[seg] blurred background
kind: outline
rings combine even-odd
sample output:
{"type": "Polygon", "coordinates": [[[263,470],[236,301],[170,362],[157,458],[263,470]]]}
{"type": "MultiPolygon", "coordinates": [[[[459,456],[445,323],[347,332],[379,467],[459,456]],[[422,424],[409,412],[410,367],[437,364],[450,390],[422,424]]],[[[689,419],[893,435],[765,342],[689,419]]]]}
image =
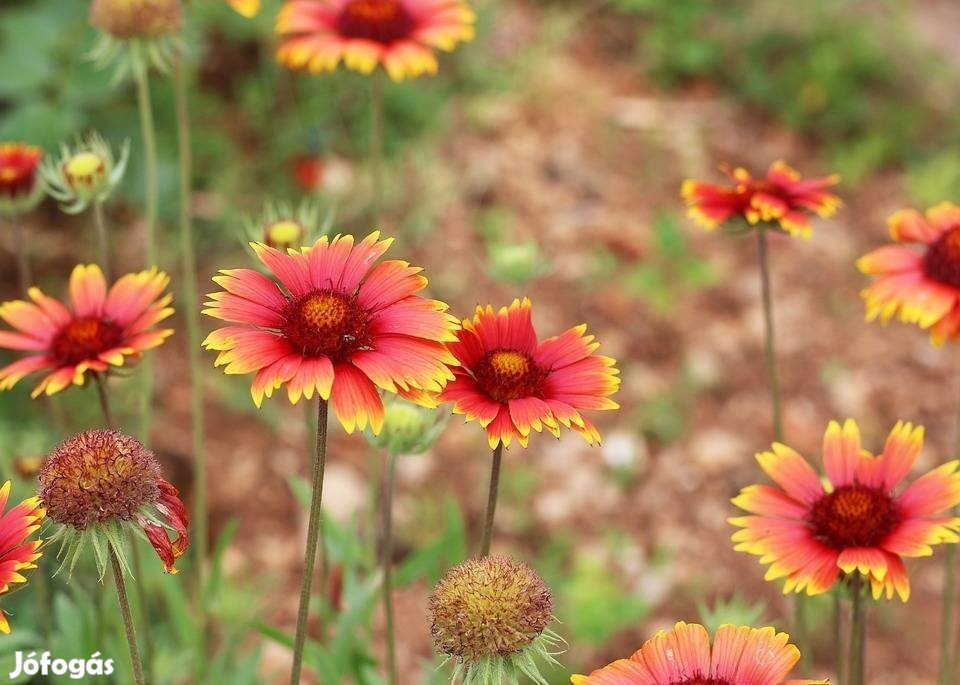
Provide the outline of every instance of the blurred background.
{"type": "MultiPolygon", "coordinates": [[[[886,239],[885,217],[902,206],[960,200],[960,6],[953,0],[727,0],[481,0],[477,39],[441,60],[440,76],[386,86],[386,233],[398,238],[390,254],[425,267],[432,294],[466,317],[477,303],[505,304],[524,293],[533,298],[535,323],[544,338],[584,321],[622,368],[621,411],[594,415],[605,442],[591,449],[576,435],[535,437],[528,448],[507,450],[494,547],[532,562],[555,592],[557,631],[569,642],[561,667],[545,672],[556,685],[633,651],[656,630],[678,619],[788,626],[789,605],[753,558],[732,552],[729,497],[763,477],[752,456],[773,440],[762,355],[762,319],[753,240],[703,232],[687,220],[677,194],[684,177],[718,180],[719,163],[742,164],[759,172],[781,157],[809,176],[840,172],[845,207],[833,221],[816,223],[811,241],[774,237],[772,265],[789,443],[816,461],[827,420],[852,416],[861,424],[867,448],[877,450],[898,417],[928,426],[922,467],[932,467],[952,454],[957,431],[960,357],[953,348],[936,349],[913,327],[865,325],[854,259],[886,239]]],[[[353,73],[291,75],[273,61],[272,21],[280,2],[269,0],[256,20],[243,20],[220,1],[193,0],[188,30],[193,76],[194,203],[202,285],[220,268],[248,266],[243,217],[256,216],[267,202],[317,197],[339,232],[369,232],[369,79],[353,73]]],[[[275,398],[257,412],[249,398],[249,377],[226,377],[214,369],[210,353],[205,381],[211,486],[213,571],[205,596],[211,611],[211,683],[284,683],[302,561],[308,437],[303,408],[275,398]]],[[[108,214],[121,272],[140,268],[143,168],[133,85],[96,69],[86,57],[94,42],[83,1],[5,0],[0,8],[0,140],[27,140],[55,154],[59,142],[95,128],[115,145],[132,140],[129,170],[108,214]]],[[[469,553],[479,539],[490,451],[478,427],[453,419],[431,451],[400,460],[396,520],[401,683],[445,683],[449,677],[432,653],[426,615],[426,596],[443,570],[469,553]]],[[[307,658],[322,683],[379,684],[384,638],[375,571],[376,511],[383,454],[335,427],[324,494],[328,518],[326,610],[319,607],[307,658]]],[[[15,633],[0,641],[0,674],[12,670],[12,651],[48,648],[57,656],[115,655],[124,681],[125,649],[111,604],[90,567],[53,579],[41,604],[36,585],[3,600],[15,633]]],[[[871,610],[868,681],[877,684],[932,684],[936,670],[942,553],[909,565],[915,592],[908,605],[884,603],[871,610]]],[[[100,423],[93,389],[72,389],[56,399],[66,422],[58,429],[24,382],[0,396],[0,468],[22,498],[34,489],[33,458],[49,453],[61,435],[100,423]]],[[[144,575],[157,683],[189,683],[196,625],[187,604],[192,588],[148,558],[144,575]]],[[[154,445],[171,481],[191,496],[189,390],[182,319],[159,352],[154,445]]],[[[66,216],[49,199],[25,219],[36,278],[47,292],[60,296],[73,263],[96,257],[91,215],[66,216]]],[[[162,267],[176,276],[176,146],[171,83],[159,74],[153,80],[160,158],[162,267]]],[[[830,598],[812,603],[814,677],[831,672],[830,598]]],[[[0,233],[0,296],[16,297],[14,260],[7,230],[0,233]]],[[[118,401],[121,418],[134,426],[133,396],[118,401]]]]}

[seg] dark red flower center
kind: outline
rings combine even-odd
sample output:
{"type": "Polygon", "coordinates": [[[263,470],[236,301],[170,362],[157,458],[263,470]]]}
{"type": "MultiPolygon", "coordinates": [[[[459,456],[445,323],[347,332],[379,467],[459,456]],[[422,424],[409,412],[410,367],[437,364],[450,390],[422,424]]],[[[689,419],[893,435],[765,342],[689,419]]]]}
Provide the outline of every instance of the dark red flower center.
{"type": "Polygon", "coordinates": [[[111,321],[93,316],[73,319],[54,337],[51,347],[53,355],[62,365],[74,365],[86,360],[94,359],[101,353],[117,346],[123,341],[123,330],[111,321]]]}
{"type": "Polygon", "coordinates": [[[340,34],[345,37],[371,40],[383,44],[389,44],[409,37],[414,27],[414,18],[401,0],[349,0],[341,11],[337,27],[340,34]]]}
{"type": "Polygon", "coordinates": [[[924,268],[926,275],[933,279],[952,286],[960,288],[960,225],[944,233],[937,241],[930,246],[924,258],[924,268]]]}
{"type": "Polygon", "coordinates": [[[500,349],[488,353],[475,367],[474,374],[479,387],[490,397],[500,402],[532,396],[537,397],[542,396],[542,385],[545,375],[529,355],[520,351],[508,349],[500,349]]]}
{"type": "Polygon", "coordinates": [[[814,531],[814,537],[831,548],[840,550],[855,547],[872,547],[880,545],[896,525],[899,515],[893,500],[885,491],[856,483],[839,487],[831,493],[824,496],[813,505],[808,521],[814,531]]]}
{"type": "Polygon", "coordinates": [[[335,361],[344,359],[356,350],[369,346],[368,331],[369,314],[358,304],[355,296],[324,290],[318,290],[291,301],[286,309],[281,330],[292,346],[306,356],[326,356],[335,361]]]}

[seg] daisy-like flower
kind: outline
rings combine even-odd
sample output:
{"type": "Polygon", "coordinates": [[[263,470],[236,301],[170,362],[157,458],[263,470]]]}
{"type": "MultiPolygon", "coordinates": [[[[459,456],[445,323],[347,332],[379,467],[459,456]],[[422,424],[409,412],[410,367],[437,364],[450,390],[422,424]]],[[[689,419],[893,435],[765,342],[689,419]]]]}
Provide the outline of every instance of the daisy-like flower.
{"type": "MultiPolygon", "coordinates": [[[[12,507],[9,511],[5,511],[12,485],[8,480],[0,489],[0,596],[9,593],[17,586],[27,582],[23,572],[36,568],[36,561],[43,555],[39,550],[43,541],[30,538],[40,527],[45,515],[45,509],[41,506],[39,497],[31,497],[12,507]]],[[[0,632],[10,634],[10,626],[4,613],[0,609],[0,632]]]]}
{"type": "Polygon", "coordinates": [[[125,530],[142,535],[150,541],[168,573],[178,573],[174,563],[186,552],[188,544],[188,514],[176,488],[161,477],[160,466],[153,454],[137,440],[113,430],[98,429],[79,433],[61,443],[44,461],[39,478],[39,493],[50,519],[61,526],[50,540],[61,542],[59,557],[71,570],[80,552],[90,543],[102,576],[107,564],[107,545],[112,546],[123,561],[125,530]]]}
{"type": "Polygon", "coordinates": [[[73,149],[66,145],[61,145],[60,159],[55,162],[51,160],[41,166],[41,173],[50,195],[60,203],[64,212],[75,214],[84,211],[91,202],[99,203],[107,200],[124,174],[129,154],[129,141],[125,141],[120,150],[119,160],[116,160],[110,146],[99,133],[95,132],[78,139],[73,149]]]}
{"type": "Polygon", "coordinates": [[[660,631],[629,658],[620,659],[588,675],[573,675],[570,682],[576,685],[826,685],[827,680],[785,680],[802,655],[797,647],[789,643],[789,636],[770,627],[760,629],[744,626],[723,625],[717,631],[712,644],[705,626],[679,621],[671,631],[660,631]]]}
{"type": "Polygon", "coordinates": [[[321,224],[319,219],[320,205],[315,199],[305,199],[295,206],[284,203],[267,202],[259,216],[245,219],[244,230],[248,241],[262,242],[268,246],[283,251],[295,249],[314,243],[319,236],[329,231],[333,215],[328,212],[321,224]]]}
{"type": "Polygon", "coordinates": [[[260,0],[228,0],[229,5],[239,14],[247,18],[251,18],[257,15],[261,8],[261,4],[260,0]]]}
{"type": "Polygon", "coordinates": [[[430,393],[438,393],[452,374],[447,365],[457,364],[443,344],[456,339],[457,320],[446,313],[447,304],[416,295],[428,284],[418,268],[396,259],[376,263],[392,243],[392,239],[379,240],[379,232],[374,232],[356,245],[352,236],[321,237],[314,245],[285,253],[260,243],[252,243],[253,250],[281,284],[252,269],[223,270],[213,280],[225,290],[210,295],[204,313],[218,319],[238,324],[213,331],[203,343],[206,348],[220,351],[216,361],[229,374],[256,373],[250,390],[256,406],[284,384],[291,404],[317,395],[329,401],[347,433],[370,425],[375,434],[382,428],[384,409],[377,387],[431,405],[430,393]]]}
{"type": "Polygon", "coordinates": [[[838,175],[804,180],[798,172],[782,161],[776,161],[769,168],[765,177],[755,178],[744,168],[721,168],[732,180],[732,185],[720,185],[689,179],[683,182],[681,194],[689,208],[689,215],[709,230],[734,219],[744,219],[750,226],[762,222],[776,226],[793,236],[809,237],[811,230],[809,216],[814,214],[824,218],[832,216],[842,203],[838,197],[827,190],[839,182],[838,175]]]}
{"type": "Polygon", "coordinates": [[[581,414],[581,410],[606,410],[619,408],[609,397],[617,391],[620,381],[614,359],[594,354],[599,345],[586,331],[586,325],[576,326],[555,337],[539,342],[531,320],[531,302],[525,298],[495,312],[492,306],[478,307],[474,317],[463,321],[456,341],[447,346],[460,365],[453,372],[454,378],[441,393],[439,400],[453,402],[453,413],[464,415],[467,421],[477,420],[486,430],[490,447],[495,449],[500,442],[507,447],[514,438],[525,447],[532,431],[546,430],[558,437],[562,426],[575,430],[591,444],[600,441],[600,434],[594,425],[581,414]]]}
{"type": "Polygon", "coordinates": [[[30,211],[39,203],[43,194],[43,187],[38,178],[38,169],[43,153],[39,148],[25,143],[7,142],[0,142],[0,215],[12,216],[30,211]]]}
{"type": "Polygon", "coordinates": [[[97,265],[78,265],[72,271],[69,284],[70,303],[66,304],[46,295],[35,287],[28,290],[30,302],[17,300],[0,304],[0,318],[12,327],[14,331],[0,331],[0,348],[28,352],[27,356],[0,369],[0,390],[8,390],[28,374],[43,371],[47,374],[33,390],[32,396],[51,395],[70,386],[84,384],[87,373],[106,373],[111,366],[118,367],[138,359],[142,353],[159,345],[173,333],[172,329],[155,329],[155,325],[172,314],[172,294],[163,295],[170,278],[156,269],[128,274],[117,280],[109,290],[102,272],[97,265]]]}
{"type": "Polygon", "coordinates": [[[859,259],[857,265],[861,272],[878,278],[862,291],[868,321],[878,319],[885,324],[895,317],[906,323],[912,323],[930,331],[933,343],[939,345],[960,335],[960,206],[946,202],[928,209],[924,215],[914,209],[902,209],[888,218],[891,237],[899,244],[880,247],[859,259]],[[916,244],[920,249],[911,249],[905,244],[916,244]]]}
{"type": "Polygon", "coordinates": [[[829,591],[840,575],[858,572],[869,579],[874,598],[898,596],[907,602],[911,588],[903,558],[930,556],[934,544],[959,542],[960,518],[950,517],[948,509],[960,503],[960,461],[951,461],[930,472],[903,489],[899,487],[915,462],[923,444],[923,428],[900,422],[893,428],[879,457],[863,450],[857,425],[850,419],[843,426],[831,421],[822,442],[825,480],[797,452],[782,444],[774,444],[771,451],[756,455],[761,467],[780,488],[757,484],[744,488],[732,502],[751,514],[729,520],[740,529],[733,534],[735,549],[762,557],[760,563],[769,564],[766,580],[785,579],[784,593],[795,591],[815,595],[829,591]]]}
{"type": "Polygon", "coordinates": [[[347,68],[368,74],[381,64],[392,79],[397,81],[437,72],[438,64],[434,49],[452,51],[458,43],[471,40],[474,36],[475,13],[464,0],[291,0],[285,4],[278,15],[276,30],[281,38],[277,59],[288,68],[309,70],[314,73],[334,70],[342,59],[347,68]]]}

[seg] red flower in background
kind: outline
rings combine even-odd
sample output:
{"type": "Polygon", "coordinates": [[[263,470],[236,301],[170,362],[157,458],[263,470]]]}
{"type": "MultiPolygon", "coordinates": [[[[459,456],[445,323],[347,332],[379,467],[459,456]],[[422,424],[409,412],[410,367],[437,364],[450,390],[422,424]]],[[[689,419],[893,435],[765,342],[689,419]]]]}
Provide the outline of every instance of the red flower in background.
{"type": "Polygon", "coordinates": [[[0,214],[12,215],[28,211],[38,203],[42,195],[43,190],[38,178],[38,169],[43,153],[39,148],[25,143],[0,142],[0,214]]]}
{"type": "MultiPolygon", "coordinates": [[[[9,510],[5,511],[12,484],[7,480],[0,489],[0,596],[12,591],[16,585],[26,583],[27,579],[21,572],[36,568],[36,562],[42,555],[39,549],[43,542],[37,539],[29,540],[30,536],[39,529],[45,515],[39,497],[31,497],[21,502],[9,510]]],[[[10,628],[4,612],[0,609],[0,633],[9,634],[10,628]]]]}

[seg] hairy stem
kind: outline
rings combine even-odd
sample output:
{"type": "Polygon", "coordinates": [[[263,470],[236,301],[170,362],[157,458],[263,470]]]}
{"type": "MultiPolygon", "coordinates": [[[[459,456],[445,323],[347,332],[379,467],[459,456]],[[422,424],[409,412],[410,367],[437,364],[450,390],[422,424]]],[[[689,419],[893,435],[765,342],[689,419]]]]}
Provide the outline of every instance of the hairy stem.
{"type": "Polygon", "coordinates": [[[865,659],[865,609],[863,599],[862,575],[856,571],[852,577],[852,598],[851,627],[849,647],[849,672],[847,685],[864,685],[865,659]]]}
{"type": "Polygon", "coordinates": [[[842,685],[844,676],[844,657],[842,628],[843,624],[843,607],[841,587],[839,584],[834,588],[833,595],[832,620],[832,633],[834,652],[834,670],[837,682],[833,685],[842,685]]]}
{"type": "Polygon", "coordinates": [[[397,685],[397,675],[393,597],[392,559],[393,555],[393,529],[392,514],[396,475],[396,465],[397,457],[393,452],[388,450],[387,458],[384,469],[382,511],[382,542],[381,561],[383,572],[383,594],[386,634],[386,649],[387,679],[388,685],[397,685]]]}
{"type": "Polygon", "coordinates": [[[782,441],[784,436],[782,423],[780,382],[776,357],[775,332],[771,283],[768,254],[766,228],[761,225],[756,231],[758,239],[758,260],[760,270],[765,333],[764,346],[773,420],[773,430],[775,440],[782,441]]]}
{"type": "Polygon", "coordinates": [[[493,451],[487,506],[483,534],[480,551],[481,556],[488,556],[490,552],[498,494],[503,448],[503,444],[501,441],[493,451]]]}
{"type": "Polygon", "coordinates": [[[137,644],[136,632],[132,618],[124,581],[122,568],[112,543],[109,547],[109,552],[116,588],[127,640],[135,685],[145,685],[144,675],[137,644]]]}

